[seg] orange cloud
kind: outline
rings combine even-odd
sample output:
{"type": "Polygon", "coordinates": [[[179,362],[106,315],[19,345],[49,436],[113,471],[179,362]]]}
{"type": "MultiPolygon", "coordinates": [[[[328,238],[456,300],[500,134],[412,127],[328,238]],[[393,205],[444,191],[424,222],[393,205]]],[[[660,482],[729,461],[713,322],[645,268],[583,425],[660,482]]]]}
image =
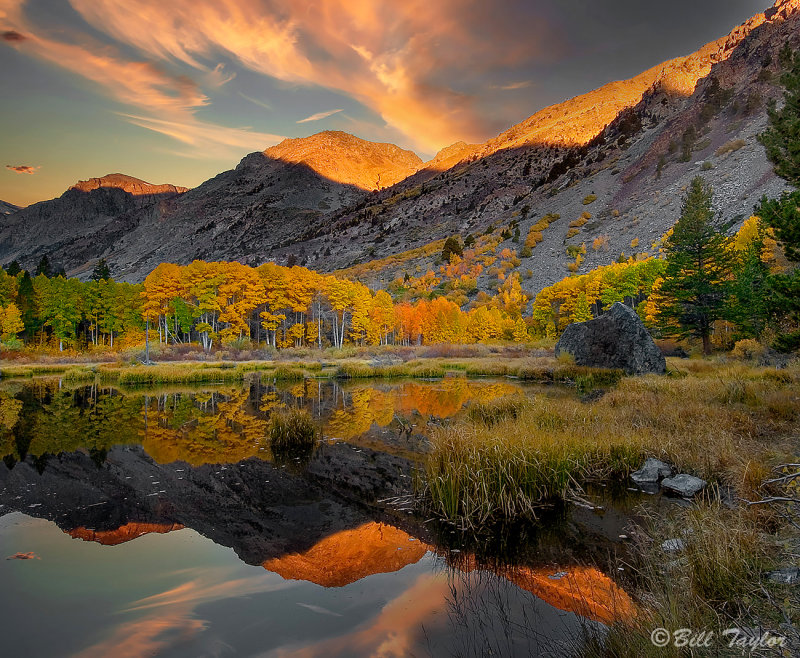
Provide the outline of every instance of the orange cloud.
{"type": "Polygon", "coordinates": [[[6,168],[19,174],[34,174],[38,167],[27,165],[6,165],[6,168]]]}
{"type": "MultiPolygon", "coordinates": [[[[186,77],[170,74],[150,61],[133,61],[125,58],[114,49],[82,36],[75,37],[78,42],[73,43],[39,34],[26,21],[21,10],[22,3],[11,0],[0,0],[0,28],[6,35],[22,30],[27,34],[21,39],[6,39],[13,47],[79,75],[98,86],[106,95],[122,104],[139,108],[145,115],[123,115],[133,123],[171,136],[185,143],[204,147],[201,153],[205,155],[214,150],[225,152],[226,147],[236,147],[237,152],[242,148],[261,148],[281,140],[281,136],[262,133],[245,128],[230,128],[198,119],[194,113],[208,103],[208,98],[194,81],[186,77]]],[[[213,86],[220,86],[232,78],[220,66],[205,70],[205,77],[213,86]]]]}
{"type": "Polygon", "coordinates": [[[245,67],[291,84],[325,87],[345,93],[379,114],[389,127],[399,130],[420,149],[431,151],[458,140],[479,141],[489,136],[487,122],[476,112],[472,95],[453,88],[449,81],[467,82],[490,69],[519,63],[541,49],[547,49],[546,34],[521,33],[521,28],[507,15],[478,0],[414,0],[378,4],[369,0],[319,0],[310,3],[287,0],[173,0],[167,12],[159,0],[100,0],[70,0],[74,8],[93,26],[161,61],[178,61],[205,71],[204,61],[222,52],[238,60],[245,67]],[[501,36],[504,48],[496,48],[501,36]]]}

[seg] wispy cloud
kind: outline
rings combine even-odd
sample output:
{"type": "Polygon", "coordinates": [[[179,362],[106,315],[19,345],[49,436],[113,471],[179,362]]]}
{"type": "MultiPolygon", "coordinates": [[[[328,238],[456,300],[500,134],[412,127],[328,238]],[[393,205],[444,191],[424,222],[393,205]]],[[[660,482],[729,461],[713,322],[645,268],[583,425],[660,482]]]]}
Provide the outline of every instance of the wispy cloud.
{"type": "MultiPolygon", "coordinates": [[[[209,104],[209,99],[197,83],[187,76],[172,74],[154,62],[129,59],[112,47],[101,44],[86,35],[70,33],[63,30],[52,36],[31,26],[21,12],[21,3],[12,2],[6,5],[0,0],[0,30],[4,34],[25,32],[23,39],[5,37],[8,44],[20,51],[56,65],[93,83],[100,92],[121,104],[139,110],[134,113],[119,113],[133,124],[168,135],[184,143],[197,147],[199,155],[231,155],[233,146],[239,154],[242,148],[260,150],[280,140],[280,136],[267,134],[240,127],[229,127],[201,120],[195,115],[198,110],[209,104]]],[[[235,75],[224,71],[224,65],[220,64],[213,68],[202,67],[201,76],[208,85],[219,87],[231,80],[235,75]]]]}
{"type": "Polygon", "coordinates": [[[430,151],[458,140],[479,141],[489,136],[492,120],[480,114],[475,97],[457,87],[470,88],[489,72],[516,66],[538,53],[553,50],[554,43],[543,24],[539,34],[530,34],[530,23],[515,20],[510,12],[498,12],[479,0],[413,0],[391,3],[375,3],[364,0],[317,0],[311,16],[307,4],[289,0],[170,0],[170,11],[165,12],[163,0],[138,0],[132,12],[130,0],[69,0],[73,6],[89,24],[154,59],[171,63],[181,62],[202,71],[207,68],[203,62],[222,53],[248,69],[291,84],[323,87],[345,94],[378,114],[387,125],[400,132],[419,148],[430,151]],[[501,38],[506,47],[496,48],[501,38]]]}
{"type": "Polygon", "coordinates": [[[492,85],[490,88],[500,90],[516,90],[526,88],[531,85],[531,81],[521,81],[500,85],[492,85]]]}
{"type": "Polygon", "coordinates": [[[236,78],[236,72],[229,72],[225,70],[225,65],[219,62],[216,67],[205,74],[204,79],[207,84],[213,87],[221,87],[236,78]]]}
{"type": "Polygon", "coordinates": [[[185,144],[200,147],[205,143],[211,142],[240,149],[259,150],[283,140],[284,136],[256,132],[249,128],[231,128],[222,126],[209,122],[205,122],[192,117],[184,121],[173,119],[162,119],[140,115],[128,114],[120,114],[133,124],[171,137],[185,144]]]}
{"type": "Polygon", "coordinates": [[[326,111],[313,114],[303,119],[297,121],[296,123],[300,124],[308,122],[317,121],[328,117],[335,114],[343,111],[343,109],[333,109],[335,110],[326,111]]]}
{"type": "Polygon", "coordinates": [[[12,43],[25,41],[26,37],[22,34],[13,30],[3,31],[2,36],[3,41],[4,40],[12,43]]]}
{"type": "Polygon", "coordinates": [[[34,174],[38,168],[33,166],[27,165],[6,165],[6,168],[16,173],[21,174],[34,174]]]}
{"type": "Polygon", "coordinates": [[[254,98],[245,94],[241,92],[237,92],[239,96],[267,110],[273,110],[272,106],[265,102],[254,98]]]}

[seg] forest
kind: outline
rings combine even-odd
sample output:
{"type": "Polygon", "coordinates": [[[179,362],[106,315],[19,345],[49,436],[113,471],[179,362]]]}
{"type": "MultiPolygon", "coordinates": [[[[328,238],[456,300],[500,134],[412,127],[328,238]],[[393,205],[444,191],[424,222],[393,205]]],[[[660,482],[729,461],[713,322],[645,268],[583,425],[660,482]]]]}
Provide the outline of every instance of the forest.
{"type": "MultiPolygon", "coordinates": [[[[140,285],[114,281],[101,260],[89,281],[48,274],[46,261],[35,276],[12,266],[0,271],[0,329],[4,349],[57,350],[118,350],[143,344],[146,326],[152,341],[162,344],[200,344],[207,352],[222,344],[270,345],[276,348],[395,344],[402,345],[504,341],[524,342],[543,337],[556,338],[570,322],[590,320],[618,301],[634,306],[655,335],[691,334],[691,323],[669,315],[674,296],[664,293],[676,277],[682,290],[688,275],[685,267],[669,278],[670,264],[680,253],[672,232],[662,240],[661,258],[652,257],[604,266],[582,275],[571,275],[541,291],[531,302],[516,272],[507,277],[492,296],[480,292],[463,306],[435,289],[373,291],[360,282],[295,266],[289,267],[268,263],[255,268],[236,262],[208,262],[197,260],[186,266],[160,263],[140,285]]],[[[760,338],[778,315],[754,298],[769,277],[783,273],[790,265],[771,232],[758,217],[751,217],[730,239],[714,229],[709,235],[719,249],[714,255],[710,334],[717,336],[719,346],[730,347],[735,339],[760,338]]],[[[440,276],[459,279],[463,257],[453,252],[440,276]]],[[[710,204],[711,192],[698,179],[696,199],[687,197],[686,204],[710,204]]]]}

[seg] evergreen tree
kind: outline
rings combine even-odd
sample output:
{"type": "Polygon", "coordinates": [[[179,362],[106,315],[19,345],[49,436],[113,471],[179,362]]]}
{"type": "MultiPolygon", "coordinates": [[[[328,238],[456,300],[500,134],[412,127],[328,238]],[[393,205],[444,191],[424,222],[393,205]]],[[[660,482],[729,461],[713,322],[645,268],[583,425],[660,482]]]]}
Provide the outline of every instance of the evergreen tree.
{"type": "Polygon", "coordinates": [[[446,263],[450,263],[450,259],[452,255],[456,255],[460,257],[463,255],[463,249],[460,241],[457,236],[451,236],[446,239],[443,247],[441,255],[442,260],[446,263]]]}
{"type": "Polygon", "coordinates": [[[681,215],[665,245],[666,267],[659,291],[660,302],[657,316],[664,328],[664,333],[682,338],[692,336],[702,339],[704,354],[710,354],[713,323],[721,317],[725,295],[726,277],[726,237],[713,226],[712,189],[698,176],[693,179],[683,202],[681,215]]]}
{"type": "Polygon", "coordinates": [[[738,338],[760,338],[769,321],[770,312],[769,299],[770,292],[768,283],[770,276],[769,268],[762,258],[765,246],[765,228],[759,223],[758,233],[755,238],[741,254],[737,264],[733,268],[725,310],[725,318],[735,326],[738,338]]]}
{"type": "Polygon", "coordinates": [[[21,312],[26,334],[30,340],[40,328],[42,323],[39,319],[35,296],[33,280],[27,271],[23,271],[22,275],[18,279],[17,305],[21,312]]]}
{"type": "Polygon", "coordinates": [[[22,271],[21,267],[17,261],[15,260],[5,266],[6,273],[12,276],[16,276],[22,271]]]}
{"type": "Polygon", "coordinates": [[[35,276],[42,275],[48,278],[51,278],[53,274],[49,259],[47,255],[43,255],[38,264],[35,272],[35,276]]]}
{"type": "Polygon", "coordinates": [[[769,127],[758,137],[765,149],[767,157],[773,164],[775,173],[786,180],[794,187],[800,187],[800,53],[795,53],[792,59],[792,65],[781,77],[781,83],[785,89],[784,96],[785,103],[779,111],[773,100],[768,107],[769,127]]]}
{"type": "Polygon", "coordinates": [[[93,272],[91,276],[91,280],[97,282],[103,280],[109,280],[111,277],[110,268],[109,268],[105,259],[101,258],[97,263],[94,268],[93,272]]]}
{"type": "MultiPolygon", "coordinates": [[[[786,46],[781,52],[781,63],[789,69],[780,78],[785,89],[783,106],[779,111],[773,101],[768,110],[769,125],[766,131],[759,136],[768,158],[773,163],[775,173],[796,188],[800,186],[800,54],[794,53],[786,46]]],[[[772,228],[788,260],[795,263],[800,262],[800,190],[785,193],[778,199],[763,199],[756,211],[766,224],[772,228]]],[[[770,276],[768,280],[770,310],[776,316],[785,319],[794,330],[787,331],[778,337],[775,346],[787,352],[800,346],[800,329],[796,328],[800,321],[800,269],[796,268],[789,272],[770,276]]]]}

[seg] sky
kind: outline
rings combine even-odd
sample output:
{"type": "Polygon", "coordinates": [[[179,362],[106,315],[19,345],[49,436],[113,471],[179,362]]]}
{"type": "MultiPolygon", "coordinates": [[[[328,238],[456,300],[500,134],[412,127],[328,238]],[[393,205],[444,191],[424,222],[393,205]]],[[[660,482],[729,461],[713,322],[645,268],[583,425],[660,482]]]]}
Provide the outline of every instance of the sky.
{"type": "Polygon", "coordinates": [[[302,137],[324,130],[343,130],[368,140],[395,143],[427,159],[455,141],[482,142],[545,107],[619,79],[629,78],[665,60],[691,53],[770,5],[770,0],[676,0],[654,3],[637,0],[255,0],[0,0],[0,200],[23,206],[58,196],[78,180],[120,172],[151,182],[192,187],[237,163],[247,153],[263,150],[286,137],[302,137]]]}

